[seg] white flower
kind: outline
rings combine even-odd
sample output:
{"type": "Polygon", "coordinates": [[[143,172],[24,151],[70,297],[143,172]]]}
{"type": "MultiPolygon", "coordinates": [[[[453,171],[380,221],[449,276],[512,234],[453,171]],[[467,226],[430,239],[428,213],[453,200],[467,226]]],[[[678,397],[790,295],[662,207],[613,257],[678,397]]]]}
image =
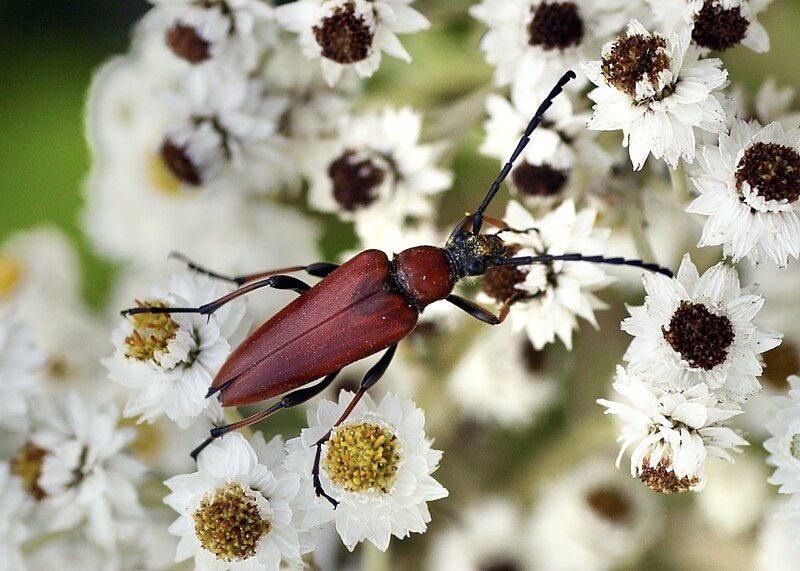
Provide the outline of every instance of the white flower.
{"type": "MultiPolygon", "coordinates": [[[[131,390],[125,408],[125,416],[139,416],[141,421],[151,421],[164,414],[183,428],[188,427],[204,411],[217,420],[221,420],[221,411],[218,399],[207,399],[206,394],[215,376],[230,354],[233,348],[246,334],[249,322],[244,319],[246,308],[244,298],[226,304],[210,316],[180,313],[172,314],[137,314],[125,319],[114,331],[112,341],[115,347],[114,355],[103,360],[111,379],[131,390]]],[[[162,307],[196,307],[227,294],[231,289],[220,281],[190,272],[174,273],[168,294],[156,293],[153,297],[140,303],[145,306],[162,307]]]]}
{"type": "Polygon", "coordinates": [[[305,497],[303,523],[305,527],[316,526],[333,520],[345,546],[350,550],[366,538],[383,552],[388,548],[391,536],[403,539],[411,533],[425,533],[430,517],[427,502],[446,497],[449,492],[430,475],[437,469],[442,453],[433,449],[424,431],[424,413],[410,401],[401,402],[395,394],[388,393],[377,406],[367,394],[360,401],[346,421],[334,430],[330,440],[323,445],[320,477],[323,489],[340,503],[335,510],[327,500],[315,496],[311,475],[315,453],[315,443],[328,432],[353,399],[354,393],[341,391],[338,403],[321,400],[316,412],[308,410],[308,428],[302,430],[301,436],[287,442],[286,468],[302,476],[301,495],[305,497]],[[362,473],[363,467],[368,467],[372,472],[362,473]]]}
{"type": "Polygon", "coordinates": [[[767,124],[776,121],[780,123],[786,131],[790,131],[800,125],[800,114],[793,105],[796,94],[796,90],[792,86],[778,87],[775,78],[770,77],[764,81],[756,94],[754,102],[755,117],[761,124],[767,124]]]}
{"type": "Polygon", "coordinates": [[[20,545],[28,539],[29,532],[25,523],[30,510],[30,501],[24,491],[20,480],[12,476],[8,464],[2,463],[0,467],[0,571],[25,571],[26,567],[20,545]]]}
{"type": "Polygon", "coordinates": [[[174,56],[193,65],[211,62],[221,67],[235,68],[241,73],[252,71],[258,64],[263,52],[275,43],[277,30],[273,17],[273,10],[269,4],[261,0],[214,0],[210,1],[194,0],[150,0],[155,5],[142,21],[136,32],[157,35],[174,56]]]}
{"type": "Polygon", "coordinates": [[[527,336],[508,327],[486,328],[465,352],[463,356],[453,369],[447,380],[447,388],[451,397],[468,416],[483,422],[493,422],[508,428],[521,428],[533,424],[541,413],[555,401],[557,384],[545,367],[546,358],[544,353],[533,348],[527,336]]]}
{"type": "Polygon", "coordinates": [[[779,486],[779,492],[783,494],[800,494],[800,377],[792,376],[787,379],[791,387],[788,396],[777,396],[772,399],[772,416],[767,428],[772,437],[764,441],[764,447],[771,454],[766,462],[776,468],[769,480],[771,484],[779,486]]]}
{"type": "Polygon", "coordinates": [[[582,64],[582,69],[591,82],[598,86],[588,96],[595,102],[594,114],[588,123],[588,128],[605,131],[623,130],[623,145],[627,147],[635,170],[641,169],[650,153],[676,169],[680,157],[690,164],[695,159],[695,128],[720,133],[725,128],[725,112],[713,93],[725,85],[728,73],[720,69],[722,60],[710,58],[700,59],[699,49],[690,45],[690,31],[686,29],[668,36],[649,32],[635,19],[628,24],[627,34],[603,46],[602,61],[592,61],[582,64]]]}
{"type": "Polygon", "coordinates": [[[282,439],[275,437],[267,446],[259,433],[255,438],[266,456],[259,457],[253,447],[239,433],[232,433],[212,443],[200,454],[196,472],[172,477],[164,483],[171,491],[163,501],[180,515],[169,528],[170,533],[179,537],[176,562],[193,558],[196,570],[278,570],[282,563],[300,566],[301,545],[293,521],[293,503],[298,491],[299,478],[280,467],[284,452],[282,439]]]}
{"type": "Polygon", "coordinates": [[[460,514],[458,523],[435,535],[429,557],[429,570],[440,570],[478,571],[489,569],[500,569],[533,570],[533,554],[521,536],[525,523],[517,503],[503,498],[488,498],[475,503],[470,503],[464,513],[460,514]]]}
{"type": "Polygon", "coordinates": [[[737,269],[724,262],[718,263],[701,276],[687,254],[682,261],[677,277],[671,279],[661,275],[645,274],[643,279],[647,296],[643,306],[629,307],[630,316],[622,322],[621,328],[634,337],[624,357],[631,367],[662,385],[687,389],[700,381],[720,395],[739,403],[761,389],[757,378],[763,372],[760,354],[779,345],[782,336],[774,332],[761,330],[752,322],[764,303],[763,297],[749,290],[741,290],[737,269]]]}
{"type": "Polygon", "coordinates": [[[687,207],[687,212],[708,216],[698,246],[711,246],[722,245],[725,255],[731,256],[735,262],[745,257],[756,264],[767,258],[782,267],[787,265],[788,259],[800,257],[800,222],[796,209],[800,193],[800,135],[796,129],[786,133],[778,122],[762,128],[755,124],[737,120],[729,134],[721,134],[718,146],[703,146],[700,163],[701,171],[692,180],[700,195],[687,207]]]}
{"type": "Polygon", "coordinates": [[[44,356],[34,345],[32,331],[28,325],[22,322],[6,309],[0,307],[0,426],[10,430],[23,432],[28,428],[31,397],[42,391],[36,380],[44,361],[44,356]]]}
{"type": "Polygon", "coordinates": [[[545,571],[562,571],[605,570],[631,566],[658,537],[663,521],[654,497],[630,479],[623,476],[603,458],[589,458],[565,474],[560,474],[542,490],[531,521],[529,548],[536,564],[535,569],[545,571]]]}
{"type": "MultiPolygon", "coordinates": [[[[478,300],[483,303],[502,303],[516,295],[525,296],[511,305],[509,318],[515,331],[525,329],[535,349],[539,350],[558,336],[567,347],[571,349],[572,333],[578,326],[577,318],[581,317],[597,327],[593,311],[606,307],[593,293],[613,282],[599,265],[581,262],[557,262],[550,264],[490,269],[484,276],[478,300]]],[[[523,233],[502,233],[503,238],[516,256],[529,256],[543,254],[581,253],[587,255],[602,254],[609,234],[608,230],[593,228],[597,212],[589,207],[576,212],[574,202],[570,198],[555,210],[537,220],[515,200],[508,203],[504,220],[511,228],[530,231],[523,233]]]]}
{"type": "Polygon", "coordinates": [[[370,240],[374,231],[387,226],[394,227],[407,218],[430,218],[436,213],[430,197],[450,187],[453,178],[448,171],[436,166],[442,151],[441,145],[428,145],[419,143],[422,115],[405,106],[399,109],[386,108],[380,113],[365,113],[352,117],[346,116],[340,120],[336,139],[321,141],[307,154],[302,167],[310,181],[309,204],[315,210],[338,213],[341,218],[355,221],[356,233],[370,240]]]}
{"type": "Polygon", "coordinates": [[[788,517],[772,505],[765,513],[757,540],[757,549],[754,568],[758,571],[795,571],[797,567],[797,559],[800,554],[800,546],[797,541],[797,534],[800,529],[800,521],[792,517],[788,517]]]}
{"type": "Polygon", "coordinates": [[[320,58],[324,77],[331,87],[337,83],[345,69],[353,68],[360,77],[370,77],[379,68],[382,51],[410,63],[411,58],[400,42],[396,34],[412,33],[428,28],[429,23],[425,17],[410,6],[411,0],[298,0],[279,7],[274,11],[278,21],[285,29],[298,34],[299,44],[308,59],[320,58]]]}
{"type": "Polygon", "coordinates": [[[655,491],[666,493],[701,490],[705,484],[705,461],[708,456],[734,461],[728,450],[736,452],[749,443],[735,432],[721,423],[741,413],[740,409],[734,405],[727,407],[719,402],[702,381],[686,389],[660,389],[640,374],[618,367],[613,388],[626,402],[619,402],[600,399],[596,401],[607,408],[606,413],[620,416],[623,423],[622,433],[618,439],[622,444],[617,461],[618,466],[626,449],[633,447],[631,458],[631,473],[655,491]]]}
{"type": "Polygon", "coordinates": [[[766,29],[756,20],[756,12],[747,0],[646,0],[662,32],[675,32],[687,26],[691,29],[694,44],[706,50],[724,51],[740,43],[745,46],[759,53],[769,51],[770,44],[766,29]]]}
{"type": "MultiPolygon", "coordinates": [[[[509,85],[548,89],[568,69],[573,68],[599,50],[603,42],[622,28],[627,20],[629,4],[618,0],[603,2],[596,0],[565,1],[561,0],[484,0],[470,9],[471,15],[489,27],[480,44],[487,61],[495,67],[495,83],[500,86],[509,85]]],[[[579,88],[581,83],[577,81],[570,87],[579,88]]]]}

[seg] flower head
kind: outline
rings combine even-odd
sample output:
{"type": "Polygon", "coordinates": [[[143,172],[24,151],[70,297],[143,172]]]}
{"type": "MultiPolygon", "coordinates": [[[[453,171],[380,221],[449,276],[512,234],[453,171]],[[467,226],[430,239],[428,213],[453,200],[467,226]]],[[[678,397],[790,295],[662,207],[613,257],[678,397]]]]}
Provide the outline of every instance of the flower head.
{"type": "Polygon", "coordinates": [[[40,392],[36,377],[44,362],[44,355],[34,346],[32,330],[8,311],[0,308],[0,426],[14,431],[25,431],[28,425],[28,417],[31,397],[40,392]]]}
{"type": "Polygon", "coordinates": [[[770,454],[767,462],[776,468],[768,482],[780,486],[779,492],[785,494],[800,494],[800,377],[791,375],[788,379],[790,390],[788,395],[773,397],[772,402],[773,413],[772,418],[767,425],[771,437],[764,442],[764,446],[770,454]]]}

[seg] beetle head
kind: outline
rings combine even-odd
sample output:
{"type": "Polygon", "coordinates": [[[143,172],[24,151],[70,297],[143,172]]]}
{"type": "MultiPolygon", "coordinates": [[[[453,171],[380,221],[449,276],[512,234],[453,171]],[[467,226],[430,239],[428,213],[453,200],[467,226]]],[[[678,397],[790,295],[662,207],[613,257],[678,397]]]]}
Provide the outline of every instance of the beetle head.
{"type": "Polygon", "coordinates": [[[475,234],[463,229],[452,234],[445,247],[459,277],[483,275],[494,263],[497,258],[505,257],[507,250],[504,241],[496,234],[475,234]]]}

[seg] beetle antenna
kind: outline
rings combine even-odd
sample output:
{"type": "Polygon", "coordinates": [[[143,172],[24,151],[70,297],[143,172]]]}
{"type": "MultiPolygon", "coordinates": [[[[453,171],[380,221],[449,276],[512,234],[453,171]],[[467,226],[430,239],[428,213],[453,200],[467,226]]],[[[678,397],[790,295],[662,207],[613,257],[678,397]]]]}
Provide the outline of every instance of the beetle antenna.
{"type": "Polygon", "coordinates": [[[627,259],[620,257],[607,257],[600,255],[586,255],[574,253],[556,255],[546,254],[534,256],[503,258],[499,258],[492,261],[493,265],[498,266],[509,266],[530,265],[540,263],[551,263],[557,261],[580,261],[592,263],[636,267],[656,273],[664,275],[670,278],[674,277],[673,273],[670,269],[654,263],[650,263],[637,259],[627,259]]]}
{"type": "Polygon", "coordinates": [[[483,222],[484,212],[499,190],[500,186],[511,171],[513,164],[528,144],[530,136],[540,123],[544,114],[552,104],[554,99],[562,92],[564,86],[571,80],[576,78],[576,74],[570,69],[561,78],[535,112],[516,148],[496,179],[492,184],[481,204],[472,216],[472,229],[475,234],[479,233],[483,222]]]}

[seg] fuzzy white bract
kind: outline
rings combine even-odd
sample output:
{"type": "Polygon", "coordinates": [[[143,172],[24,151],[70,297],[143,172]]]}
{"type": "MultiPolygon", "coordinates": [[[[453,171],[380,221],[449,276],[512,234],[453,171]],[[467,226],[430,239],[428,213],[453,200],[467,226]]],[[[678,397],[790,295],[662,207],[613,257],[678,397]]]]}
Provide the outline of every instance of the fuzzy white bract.
{"type": "Polygon", "coordinates": [[[398,39],[397,34],[413,33],[428,28],[429,22],[424,16],[410,6],[411,0],[298,0],[279,7],[275,11],[278,21],[285,29],[298,34],[298,40],[305,56],[310,59],[321,58],[323,76],[331,87],[337,83],[345,70],[352,69],[361,77],[371,77],[380,65],[382,52],[410,63],[411,58],[398,39]]]}
{"type": "Polygon", "coordinates": [[[779,333],[760,329],[752,321],[765,303],[763,297],[751,290],[742,290],[736,268],[724,262],[718,263],[701,276],[687,254],[683,259],[676,279],[649,273],[643,277],[647,297],[643,306],[629,307],[630,316],[622,322],[621,328],[634,337],[624,357],[632,369],[640,372],[664,386],[685,389],[702,382],[720,396],[741,402],[761,389],[758,379],[762,372],[761,354],[779,345],[782,337],[779,333]]]}
{"type": "Polygon", "coordinates": [[[602,60],[582,63],[583,72],[596,87],[588,96],[595,102],[593,115],[587,124],[590,129],[605,131],[623,130],[623,146],[627,146],[635,170],[641,169],[650,154],[676,169],[679,159],[692,163],[695,155],[695,129],[719,133],[725,129],[725,113],[714,93],[727,83],[727,72],[721,69],[722,60],[711,58],[700,59],[699,49],[691,45],[689,29],[666,36],[656,32],[650,34],[638,20],[630,20],[626,34],[603,47],[602,60]]]}
{"type": "Polygon", "coordinates": [[[756,264],[767,259],[782,267],[786,266],[790,257],[797,259],[800,255],[800,220],[797,213],[798,200],[800,196],[800,135],[796,129],[786,132],[778,122],[761,128],[755,123],[736,121],[729,134],[720,135],[718,146],[703,146],[700,164],[701,169],[693,180],[699,195],[688,207],[687,212],[708,216],[699,246],[723,246],[724,253],[737,261],[746,258],[756,264]]]}
{"type": "Polygon", "coordinates": [[[700,491],[705,484],[705,462],[707,457],[717,457],[733,462],[730,452],[741,452],[740,447],[749,443],[722,423],[742,412],[737,406],[721,404],[705,384],[699,383],[685,389],[661,389],[652,384],[651,379],[618,366],[613,388],[624,402],[599,399],[598,403],[606,407],[605,413],[619,416],[623,424],[622,433],[618,439],[622,443],[617,462],[618,466],[626,451],[631,447],[631,473],[655,491],[668,494],[689,490],[700,491]]]}
{"type": "MultiPolygon", "coordinates": [[[[115,349],[114,355],[103,360],[111,379],[130,390],[125,407],[125,415],[149,422],[165,414],[182,428],[187,428],[203,411],[216,420],[221,419],[221,411],[218,399],[207,399],[206,395],[214,377],[236,345],[246,334],[249,323],[245,318],[246,306],[243,298],[226,304],[210,316],[195,314],[138,314],[125,319],[114,331],[112,339],[115,349]]],[[[168,294],[158,293],[139,304],[152,307],[196,307],[225,295],[231,290],[220,281],[187,272],[173,274],[168,294]]]]}
{"type": "MultiPolygon", "coordinates": [[[[593,293],[614,282],[598,264],[556,261],[552,263],[490,269],[483,278],[482,290],[477,299],[483,303],[505,303],[514,298],[509,315],[514,330],[525,330],[535,349],[539,350],[547,344],[555,341],[556,336],[570,349],[572,341],[572,333],[578,326],[578,316],[597,326],[593,311],[607,307],[593,293]]],[[[512,248],[514,256],[529,256],[547,254],[581,253],[587,255],[603,254],[609,230],[595,228],[596,210],[589,208],[576,211],[573,200],[568,199],[556,209],[537,220],[517,201],[509,202],[503,219],[511,228],[525,232],[506,232],[501,235],[508,246],[512,248]]]]}
{"type": "Polygon", "coordinates": [[[376,405],[368,395],[364,396],[344,423],[334,429],[330,439],[322,447],[320,478],[324,490],[340,503],[335,510],[325,498],[316,498],[311,477],[317,441],[327,433],[352,401],[354,393],[341,391],[338,403],[322,400],[315,411],[308,411],[308,428],[303,429],[300,437],[287,441],[286,468],[302,476],[301,492],[304,527],[313,527],[332,521],[347,548],[352,551],[359,542],[367,540],[384,552],[388,547],[392,536],[402,539],[413,533],[425,533],[430,517],[427,502],[447,497],[448,492],[432,475],[438,467],[442,452],[432,449],[424,430],[425,414],[410,401],[401,401],[395,394],[389,393],[376,405]]]}
{"type": "Polygon", "coordinates": [[[163,500],[180,515],[169,528],[169,532],[180,538],[176,558],[178,562],[193,558],[196,571],[245,571],[261,569],[278,571],[283,565],[300,566],[301,544],[293,519],[293,504],[299,488],[299,477],[281,468],[284,452],[282,438],[276,437],[267,445],[259,432],[254,438],[254,445],[258,446],[261,455],[239,433],[231,433],[210,444],[199,456],[196,472],[172,477],[164,483],[172,491],[163,500]]]}
{"type": "Polygon", "coordinates": [[[42,390],[37,381],[37,376],[44,362],[44,356],[33,344],[33,333],[29,326],[22,322],[9,311],[0,307],[0,426],[13,431],[25,431],[28,427],[30,399],[42,390]]]}

